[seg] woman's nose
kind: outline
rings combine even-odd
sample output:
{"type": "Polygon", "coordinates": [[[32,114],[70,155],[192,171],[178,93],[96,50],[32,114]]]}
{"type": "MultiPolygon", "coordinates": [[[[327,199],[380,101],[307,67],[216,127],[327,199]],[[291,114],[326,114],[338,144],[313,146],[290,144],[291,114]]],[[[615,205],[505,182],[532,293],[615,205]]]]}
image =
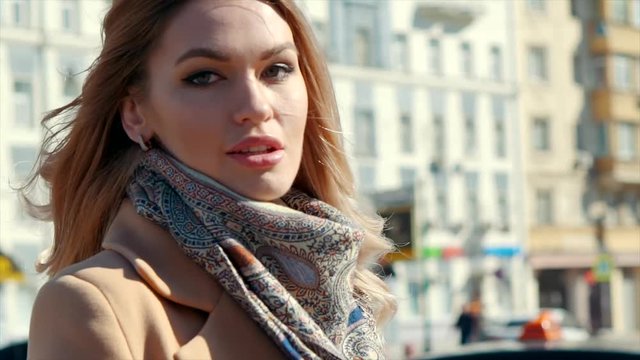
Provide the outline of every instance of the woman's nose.
{"type": "Polygon", "coordinates": [[[242,124],[249,121],[255,124],[265,121],[273,117],[273,112],[271,104],[266,93],[266,90],[259,80],[251,77],[249,77],[239,82],[234,93],[235,107],[233,118],[237,123],[242,124]]]}

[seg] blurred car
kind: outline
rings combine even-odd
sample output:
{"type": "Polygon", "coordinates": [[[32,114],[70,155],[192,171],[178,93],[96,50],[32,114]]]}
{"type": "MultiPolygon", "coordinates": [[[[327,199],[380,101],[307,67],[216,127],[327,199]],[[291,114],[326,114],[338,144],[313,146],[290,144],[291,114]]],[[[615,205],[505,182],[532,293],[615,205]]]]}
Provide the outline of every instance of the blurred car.
{"type": "Polygon", "coordinates": [[[626,337],[618,335],[618,337],[596,337],[578,341],[564,340],[559,320],[569,318],[565,312],[548,309],[540,312],[535,318],[524,325],[517,341],[509,340],[481,342],[462,347],[456,350],[447,352],[427,354],[419,359],[426,360],[532,360],[536,359],[553,360],[634,360],[640,359],[640,337],[633,335],[626,337]]]}
{"type": "Polygon", "coordinates": [[[590,336],[589,332],[586,327],[582,326],[572,314],[566,310],[561,308],[542,308],[541,312],[548,312],[554,320],[559,324],[561,331],[561,339],[568,341],[586,341],[590,336]]]}
{"type": "Polygon", "coordinates": [[[531,321],[534,316],[528,315],[522,315],[518,316],[510,317],[502,319],[488,319],[484,320],[482,327],[481,340],[485,341],[504,340],[517,340],[521,333],[524,325],[530,321],[531,321]]]}
{"type": "Polygon", "coordinates": [[[547,313],[560,326],[560,336],[561,340],[570,341],[583,341],[588,339],[590,335],[586,327],[582,326],[572,314],[566,310],[561,308],[542,308],[539,313],[530,315],[517,315],[512,317],[501,319],[492,319],[484,320],[481,333],[481,339],[486,341],[505,340],[518,340],[522,332],[525,325],[536,318],[543,312],[547,313]]]}
{"type": "Polygon", "coordinates": [[[0,360],[23,360],[27,359],[27,340],[24,341],[16,342],[8,345],[0,349],[0,360]]]}
{"type": "Polygon", "coordinates": [[[498,342],[481,342],[462,347],[457,350],[439,353],[427,354],[416,359],[427,360],[551,360],[636,360],[640,358],[640,351],[637,347],[611,346],[590,342],[566,342],[562,341],[548,342],[536,342],[500,341],[498,342]]]}

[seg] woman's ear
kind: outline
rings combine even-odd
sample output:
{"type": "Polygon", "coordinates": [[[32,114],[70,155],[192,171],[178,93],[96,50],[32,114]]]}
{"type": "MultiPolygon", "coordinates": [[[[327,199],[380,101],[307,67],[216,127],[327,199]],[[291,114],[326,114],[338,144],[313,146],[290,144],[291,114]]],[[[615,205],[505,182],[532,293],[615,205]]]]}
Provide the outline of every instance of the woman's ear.
{"type": "Polygon", "coordinates": [[[133,141],[137,143],[140,141],[140,136],[145,142],[153,136],[152,131],[141,110],[140,104],[133,95],[129,95],[121,101],[120,112],[122,125],[129,138],[133,141]]]}

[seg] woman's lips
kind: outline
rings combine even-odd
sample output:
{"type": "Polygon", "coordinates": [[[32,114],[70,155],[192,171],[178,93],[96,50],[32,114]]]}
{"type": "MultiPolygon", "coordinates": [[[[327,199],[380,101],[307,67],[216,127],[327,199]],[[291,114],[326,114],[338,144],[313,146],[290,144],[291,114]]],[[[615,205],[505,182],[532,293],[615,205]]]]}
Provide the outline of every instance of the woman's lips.
{"type": "Polygon", "coordinates": [[[284,157],[284,149],[270,149],[270,150],[259,152],[238,152],[228,153],[227,155],[244,166],[254,169],[265,169],[270,168],[278,164],[284,157]]]}
{"type": "Polygon", "coordinates": [[[285,153],[283,144],[277,138],[266,135],[260,136],[250,136],[245,138],[230,149],[226,154],[237,161],[242,165],[254,169],[268,169],[278,164],[283,158],[285,153]]]}

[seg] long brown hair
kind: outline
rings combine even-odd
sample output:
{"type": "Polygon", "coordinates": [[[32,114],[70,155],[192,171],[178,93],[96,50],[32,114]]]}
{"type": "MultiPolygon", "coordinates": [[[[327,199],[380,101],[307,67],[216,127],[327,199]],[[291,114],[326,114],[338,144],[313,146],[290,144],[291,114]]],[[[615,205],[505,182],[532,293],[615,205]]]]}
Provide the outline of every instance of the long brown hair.
{"type": "MultiPolygon", "coordinates": [[[[99,252],[104,234],[120,204],[126,187],[141,154],[139,147],[128,138],[122,127],[119,109],[120,103],[127,95],[127,90],[133,86],[145,87],[145,63],[169,21],[187,1],[175,0],[147,0],[125,1],[115,1],[103,22],[103,47],[99,56],[90,68],[80,96],[68,105],[48,113],[42,122],[49,130],[43,142],[40,158],[35,173],[21,190],[25,198],[41,176],[50,188],[50,203],[43,206],[28,202],[30,209],[40,218],[52,220],[54,224],[54,243],[47,258],[40,263],[39,270],[53,275],[68,265],[81,261],[99,252]]],[[[290,25],[300,57],[299,62],[309,95],[308,120],[305,134],[302,162],[295,186],[336,207],[362,225],[367,234],[361,250],[353,281],[356,290],[364,294],[366,305],[372,308],[380,321],[389,317],[395,308],[395,303],[382,281],[368,269],[370,264],[391,248],[387,240],[380,235],[383,222],[377,215],[366,215],[355,201],[354,181],[344,151],[337,107],[327,66],[312,34],[312,30],[292,0],[264,0],[290,25]]]]}

